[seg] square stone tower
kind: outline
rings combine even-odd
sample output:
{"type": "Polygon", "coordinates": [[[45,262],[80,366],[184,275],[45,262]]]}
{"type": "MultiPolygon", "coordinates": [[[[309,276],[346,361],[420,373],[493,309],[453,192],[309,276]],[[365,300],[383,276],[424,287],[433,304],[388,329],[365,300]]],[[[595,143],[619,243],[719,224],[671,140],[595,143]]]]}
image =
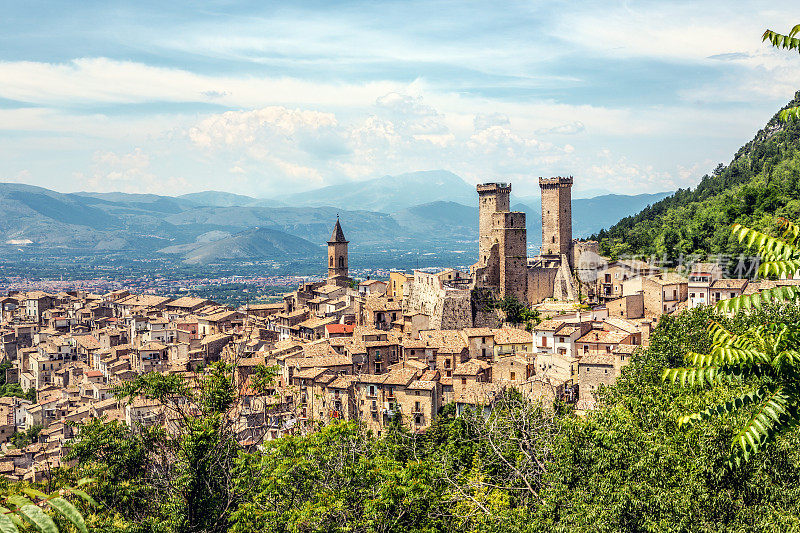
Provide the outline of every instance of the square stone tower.
{"type": "Polygon", "coordinates": [[[510,199],[511,185],[507,183],[486,183],[477,185],[478,200],[479,206],[479,254],[478,263],[484,266],[488,264],[491,248],[495,241],[495,237],[493,221],[493,214],[500,212],[508,212],[510,208],[510,199]]]}
{"type": "Polygon", "coordinates": [[[566,257],[570,267],[573,267],[572,245],[571,188],[573,184],[573,177],[563,177],[559,176],[550,178],[539,178],[542,201],[542,246],[541,253],[543,257],[551,256],[566,257]]]}
{"type": "Polygon", "coordinates": [[[525,213],[519,212],[510,212],[510,199],[511,185],[507,183],[486,183],[477,185],[477,191],[479,198],[479,226],[478,261],[471,270],[476,286],[496,288],[502,297],[512,293],[521,301],[527,301],[527,237],[525,213]]]}
{"type": "Polygon", "coordinates": [[[512,294],[521,302],[527,302],[527,284],[528,280],[527,265],[527,245],[526,214],[522,212],[503,212],[493,214],[493,230],[499,245],[499,284],[501,296],[512,294]]]}

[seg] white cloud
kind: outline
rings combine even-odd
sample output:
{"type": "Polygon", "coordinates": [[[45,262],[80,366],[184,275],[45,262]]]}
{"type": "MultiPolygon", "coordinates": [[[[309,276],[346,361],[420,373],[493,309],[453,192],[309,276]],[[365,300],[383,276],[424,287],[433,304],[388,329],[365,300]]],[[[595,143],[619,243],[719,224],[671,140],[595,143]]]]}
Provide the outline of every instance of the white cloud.
{"type": "Polygon", "coordinates": [[[187,179],[180,177],[159,177],[152,172],[150,166],[150,157],[139,148],[135,148],[132,152],[120,154],[121,153],[97,151],[92,157],[91,174],[75,173],[74,178],[88,190],[99,192],[113,192],[117,191],[135,193],[162,193],[169,191],[173,194],[179,194],[187,189],[189,185],[187,179]]]}

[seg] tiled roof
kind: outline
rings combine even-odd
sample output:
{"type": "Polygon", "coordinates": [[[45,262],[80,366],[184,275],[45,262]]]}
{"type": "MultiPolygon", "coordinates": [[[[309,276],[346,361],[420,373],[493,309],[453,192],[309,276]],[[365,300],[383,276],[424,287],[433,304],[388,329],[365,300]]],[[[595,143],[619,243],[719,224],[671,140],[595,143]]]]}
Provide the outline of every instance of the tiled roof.
{"type": "Polygon", "coordinates": [[[591,353],[593,354],[588,354],[580,358],[579,365],[599,365],[614,366],[614,356],[611,354],[595,353],[591,353]]]}
{"type": "Polygon", "coordinates": [[[711,289],[730,289],[741,290],[745,288],[748,283],[748,279],[731,279],[725,278],[715,280],[711,285],[711,289]]]}
{"type": "Polygon", "coordinates": [[[504,328],[493,330],[495,344],[505,345],[508,344],[523,344],[532,343],[533,337],[531,333],[521,329],[504,327],[504,328]]]}

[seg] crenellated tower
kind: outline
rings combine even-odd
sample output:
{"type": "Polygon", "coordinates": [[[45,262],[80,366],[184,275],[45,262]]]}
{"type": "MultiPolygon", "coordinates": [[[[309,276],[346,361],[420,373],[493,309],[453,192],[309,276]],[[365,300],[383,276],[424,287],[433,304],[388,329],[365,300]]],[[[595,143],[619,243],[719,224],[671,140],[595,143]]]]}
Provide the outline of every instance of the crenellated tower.
{"type": "Polygon", "coordinates": [[[487,183],[476,185],[479,199],[479,223],[478,262],[471,268],[475,286],[498,288],[501,296],[513,294],[521,301],[526,301],[527,283],[527,237],[525,212],[510,212],[510,199],[511,185],[507,183],[487,183]]]}
{"type": "Polygon", "coordinates": [[[546,257],[560,257],[565,256],[570,267],[573,267],[572,245],[571,188],[573,184],[573,176],[565,177],[558,176],[549,178],[538,178],[541,190],[542,212],[542,241],[541,256],[546,257]]]}

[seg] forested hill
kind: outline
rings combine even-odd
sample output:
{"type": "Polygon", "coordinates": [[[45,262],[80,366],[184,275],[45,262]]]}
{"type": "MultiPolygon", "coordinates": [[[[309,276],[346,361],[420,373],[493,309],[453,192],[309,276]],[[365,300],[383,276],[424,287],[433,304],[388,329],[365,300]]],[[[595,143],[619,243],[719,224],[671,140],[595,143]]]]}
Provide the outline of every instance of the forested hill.
{"type": "MultiPolygon", "coordinates": [[[[680,189],[672,195],[646,208],[638,214],[624,218],[608,230],[603,230],[592,238],[600,240],[602,253],[615,257],[630,254],[666,256],[668,261],[675,262],[682,255],[698,254],[704,257],[740,253],[739,245],[731,236],[730,225],[736,222],[762,229],[772,228],[776,217],[786,217],[793,220],[800,220],[800,126],[799,122],[782,123],[777,113],[755,137],[738,151],[728,166],[719,165],[712,175],[706,175],[695,189],[680,189]]],[[[800,90],[787,106],[800,106],[800,90]]]]}

